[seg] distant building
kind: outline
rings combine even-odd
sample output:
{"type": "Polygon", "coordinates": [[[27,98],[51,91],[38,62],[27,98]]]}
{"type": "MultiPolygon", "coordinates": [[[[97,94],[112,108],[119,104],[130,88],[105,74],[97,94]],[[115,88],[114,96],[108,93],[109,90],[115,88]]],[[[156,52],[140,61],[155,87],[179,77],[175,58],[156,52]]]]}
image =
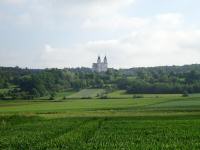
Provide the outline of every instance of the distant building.
{"type": "Polygon", "coordinates": [[[92,68],[93,71],[100,72],[106,72],[108,69],[107,57],[105,55],[103,62],[101,62],[101,60],[100,56],[98,56],[97,63],[93,63],[92,68]]]}

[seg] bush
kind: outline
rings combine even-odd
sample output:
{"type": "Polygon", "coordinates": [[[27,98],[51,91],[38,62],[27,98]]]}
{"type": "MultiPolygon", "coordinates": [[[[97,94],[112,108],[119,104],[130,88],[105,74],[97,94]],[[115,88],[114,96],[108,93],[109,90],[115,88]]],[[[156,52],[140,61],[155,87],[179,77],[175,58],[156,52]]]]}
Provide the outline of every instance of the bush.
{"type": "Polygon", "coordinates": [[[99,98],[102,99],[108,99],[108,96],[107,95],[103,95],[99,98]]]}
{"type": "Polygon", "coordinates": [[[144,98],[144,96],[142,95],[133,95],[133,97],[134,99],[139,98],[144,98]]]}
{"type": "Polygon", "coordinates": [[[5,95],[4,93],[0,93],[0,99],[4,100],[6,96],[5,95]]]}
{"type": "Polygon", "coordinates": [[[49,100],[54,100],[55,98],[55,93],[51,93],[49,100]]]}
{"type": "Polygon", "coordinates": [[[96,97],[100,97],[100,96],[99,92],[96,96],[96,97]]]}
{"type": "Polygon", "coordinates": [[[81,97],[81,99],[92,99],[92,97],[81,97]]]}
{"type": "Polygon", "coordinates": [[[189,95],[187,91],[184,91],[182,95],[182,97],[188,97],[189,95]]]}
{"type": "Polygon", "coordinates": [[[26,95],[22,98],[29,100],[33,100],[34,98],[34,96],[32,95],[26,95]]]}

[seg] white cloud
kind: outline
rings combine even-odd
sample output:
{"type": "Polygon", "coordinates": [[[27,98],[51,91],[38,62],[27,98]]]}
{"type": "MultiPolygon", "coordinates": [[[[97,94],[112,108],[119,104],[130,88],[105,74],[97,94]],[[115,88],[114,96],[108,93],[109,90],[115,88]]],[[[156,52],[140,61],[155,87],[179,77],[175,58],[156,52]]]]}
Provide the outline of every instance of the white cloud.
{"type": "Polygon", "coordinates": [[[159,28],[173,29],[173,28],[177,30],[178,28],[182,29],[181,28],[184,23],[184,18],[182,14],[178,13],[167,13],[163,14],[160,14],[155,16],[155,20],[151,20],[154,22],[154,21],[158,23],[156,26],[155,24],[153,25],[157,28],[161,27],[159,28]]]}
{"type": "MultiPolygon", "coordinates": [[[[90,19],[95,19],[104,17],[108,16],[112,16],[117,14],[121,11],[125,9],[135,2],[135,0],[72,0],[74,1],[59,0],[59,2],[55,0],[30,0],[32,1],[26,0],[0,0],[0,4],[6,4],[11,6],[9,7],[15,10],[13,13],[12,11],[0,10],[0,14],[6,14],[3,16],[10,16],[9,19],[3,19],[6,20],[11,24],[24,25],[28,25],[33,27],[37,26],[51,28],[51,29],[66,28],[66,25],[70,24],[74,24],[78,22],[78,20],[89,20],[84,24],[88,24],[90,19]]],[[[115,18],[118,20],[118,24],[122,24],[122,20],[115,18]]],[[[138,26],[138,23],[133,23],[137,26],[138,26]]],[[[134,21],[129,21],[132,22],[134,21]]]]}
{"type": "Polygon", "coordinates": [[[131,5],[136,0],[78,0],[70,1],[60,0],[59,3],[57,1],[53,0],[45,0],[45,3],[41,3],[48,6],[50,6],[49,8],[56,10],[60,15],[61,13],[67,16],[72,16],[91,17],[98,17],[111,15],[115,14],[119,11],[131,5]]]}
{"type": "MultiPolygon", "coordinates": [[[[133,5],[136,0],[59,0],[59,2],[56,0],[1,0],[0,4],[4,4],[12,6],[8,10],[2,9],[0,13],[1,26],[7,26],[8,22],[14,26],[14,30],[17,30],[19,25],[22,25],[19,31],[28,31],[28,33],[37,37],[27,37],[37,41],[43,40],[44,46],[39,57],[40,61],[36,62],[46,67],[59,67],[86,66],[90,67],[92,62],[96,60],[96,56],[99,54],[103,55],[107,52],[110,67],[121,67],[144,66],[166,65],[192,63],[200,63],[199,59],[200,55],[200,28],[193,28],[185,22],[183,14],[177,12],[175,13],[170,13],[158,14],[150,16],[146,13],[145,17],[135,16],[132,12],[127,15],[127,11],[135,8],[128,9],[133,5]],[[70,39],[65,43],[76,43],[73,45],[60,47],[58,44],[64,45],[59,38],[63,41],[70,39]],[[25,25],[29,28],[24,28],[25,25]],[[60,33],[61,30],[65,32],[60,33]],[[41,33],[37,31],[42,31],[41,33]]],[[[41,44],[43,42],[37,42],[41,44]]],[[[36,46],[40,47],[41,45],[36,46]]]]}
{"type": "Polygon", "coordinates": [[[82,27],[88,29],[92,29],[96,30],[100,29],[107,30],[126,29],[126,30],[131,29],[138,29],[144,26],[148,23],[148,19],[136,17],[129,17],[119,16],[115,16],[111,18],[90,19],[88,19],[83,23],[82,27]]]}
{"type": "Polygon", "coordinates": [[[16,19],[16,23],[20,25],[29,25],[33,22],[32,21],[30,14],[26,13],[19,15],[16,19]]]}
{"type": "Polygon", "coordinates": [[[141,26],[140,30],[134,30],[125,37],[115,38],[111,40],[103,40],[91,41],[69,49],[59,49],[55,48],[52,52],[50,56],[48,52],[43,55],[47,64],[49,63],[62,66],[66,66],[70,64],[69,66],[80,66],[83,64],[86,66],[90,67],[91,64],[95,59],[98,54],[102,54],[107,53],[109,59],[109,63],[110,67],[122,67],[145,66],[172,65],[174,64],[181,65],[189,63],[198,63],[200,55],[200,45],[198,41],[200,40],[200,30],[196,29],[185,28],[183,19],[181,15],[174,14],[163,14],[158,16],[153,17],[145,26],[141,26]],[[62,63],[60,62],[62,59],[62,63]]]}
{"type": "Polygon", "coordinates": [[[190,31],[186,31],[188,30],[178,32],[174,31],[171,32],[167,31],[157,31],[153,30],[148,32],[143,33],[139,32],[124,39],[120,39],[116,41],[93,42],[92,46],[90,43],[90,48],[97,51],[101,49],[108,49],[109,51],[107,52],[109,56],[112,60],[110,62],[112,67],[120,67],[143,66],[148,66],[167,65],[171,65],[175,64],[182,65],[188,63],[195,63],[199,62],[200,52],[200,45],[198,41],[200,40],[200,35],[198,30],[190,31]],[[192,41],[192,44],[189,42],[192,41]]]}
{"type": "Polygon", "coordinates": [[[164,13],[166,14],[162,14],[156,15],[156,17],[160,22],[161,23],[165,24],[166,23],[170,23],[175,25],[173,26],[176,26],[182,23],[184,20],[183,16],[179,13],[164,13]]]}
{"type": "MultiPolygon", "coordinates": [[[[82,46],[78,46],[71,48],[64,48],[54,47],[48,44],[46,44],[40,56],[40,63],[43,64],[43,67],[48,68],[53,67],[57,67],[61,68],[66,67],[76,67],[85,66],[85,64],[89,64],[91,63],[92,56],[90,52],[86,51],[85,50],[82,46]],[[87,59],[90,58],[91,58],[91,59],[87,59]]],[[[87,66],[90,67],[90,66],[91,65],[87,66]]]]}
{"type": "Polygon", "coordinates": [[[164,29],[162,28],[169,29],[176,29],[176,30],[183,25],[184,19],[181,13],[167,13],[165,14],[161,14],[154,16],[146,18],[147,17],[128,17],[120,15],[115,15],[111,17],[93,18],[92,19],[90,18],[86,20],[83,24],[83,28],[99,30],[99,29],[108,30],[115,30],[124,29],[128,30],[133,29],[143,29],[150,26],[157,29],[159,28],[164,29]]]}
{"type": "Polygon", "coordinates": [[[19,5],[24,4],[26,0],[1,0],[1,3],[15,5],[19,5]]]}

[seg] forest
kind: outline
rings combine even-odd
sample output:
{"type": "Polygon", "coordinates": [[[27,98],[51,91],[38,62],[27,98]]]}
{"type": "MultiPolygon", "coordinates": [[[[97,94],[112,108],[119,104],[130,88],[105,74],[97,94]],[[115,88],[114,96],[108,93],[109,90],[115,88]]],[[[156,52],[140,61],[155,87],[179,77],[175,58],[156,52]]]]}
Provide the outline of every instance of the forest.
{"type": "Polygon", "coordinates": [[[0,92],[0,99],[32,99],[48,95],[52,95],[57,92],[62,91],[71,90],[78,91],[82,89],[89,88],[103,88],[111,91],[116,89],[125,90],[128,94],[143,93],[167,94],[176,93],[200,93],[200,64],[193,64],[195,65],[175,66],[149,67],[134,68],[128,69],[110,69],[104,73],[98,73],[94,72],[89,68],[72,68],[58,69],[54,68],[50,69],[33,69],[14,67],[0,67],[0,90],[5,92],[0,92]]]}

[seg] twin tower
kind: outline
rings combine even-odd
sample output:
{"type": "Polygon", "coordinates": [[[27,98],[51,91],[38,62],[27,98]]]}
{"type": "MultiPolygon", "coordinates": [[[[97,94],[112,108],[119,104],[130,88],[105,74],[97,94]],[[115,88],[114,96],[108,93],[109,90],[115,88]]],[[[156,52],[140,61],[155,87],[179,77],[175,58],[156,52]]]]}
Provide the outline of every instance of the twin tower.
{"type": "Polygon", "coordinates": [[[97,63],[93,63],[92,68],[93,71],[100,72],[106,72],[108,69],[108,65],[107,58],[105,55],[103,62],[101,62],[101,60],[100,56],[98,56],[97,63]]]}

